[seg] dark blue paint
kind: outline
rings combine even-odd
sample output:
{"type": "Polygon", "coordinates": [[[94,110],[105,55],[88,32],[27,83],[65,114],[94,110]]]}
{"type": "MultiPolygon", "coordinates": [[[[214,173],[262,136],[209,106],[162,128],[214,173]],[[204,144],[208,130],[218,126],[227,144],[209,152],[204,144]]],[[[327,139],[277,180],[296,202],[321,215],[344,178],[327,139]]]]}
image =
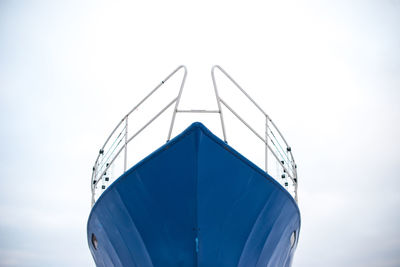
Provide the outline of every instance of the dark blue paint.
{"type": "Polygon", "coordinates": [[[178,266],[290,266],[297,243],[291,248],[290,237],[293,232],[299,233],[300,223],[300,213],[294,200],[276,181],[213,134],[200,123],[194,123],[186,130],[126,172],[107,189],[93,207],[88,221],[87,236],[90,249],[97,266],[155,266],[159,267],[178,266]],[[98,250],[94,249],[91,243],[91,233],[96,235],[98,242],[98,250]]]}

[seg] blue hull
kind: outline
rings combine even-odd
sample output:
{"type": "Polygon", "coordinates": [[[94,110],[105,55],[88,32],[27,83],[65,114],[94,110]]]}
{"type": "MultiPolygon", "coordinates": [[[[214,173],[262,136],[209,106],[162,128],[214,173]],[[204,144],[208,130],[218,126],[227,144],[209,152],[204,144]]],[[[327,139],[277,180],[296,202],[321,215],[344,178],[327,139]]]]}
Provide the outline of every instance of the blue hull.
{"type": "Polygon", "coordinates": [[[199,123],[194,123],[179,135],[126,172],[103,193],[94,206],[89,217],[87,228],[89,247],[97,266],[137,266],[141,267],[194,266],[290,266],[298,240],[300,224],[300,214],[297,204],[285,189],[266,173],[238,153],[199,123]],[[97,238],[97,249],[93,247],[92,234],[97,238]],[[290,238],[295,232],[295,240],[290,238]]]}

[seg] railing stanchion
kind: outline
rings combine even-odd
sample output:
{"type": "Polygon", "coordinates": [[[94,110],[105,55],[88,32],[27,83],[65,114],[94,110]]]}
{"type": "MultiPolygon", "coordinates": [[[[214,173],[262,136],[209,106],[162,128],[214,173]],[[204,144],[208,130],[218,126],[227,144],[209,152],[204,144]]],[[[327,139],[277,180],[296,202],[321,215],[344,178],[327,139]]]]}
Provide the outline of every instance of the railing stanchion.
{"type": "Polygon", "coordinates": [[[225,127],[224,123],[223,112],[221,108],[221,99],[219,96],[219,95],[216,82],[215,79],[214,69],[219,66],[213,66],[211,72],[213,85],[217,102],[219,114],[220,114],[221,125],[224,139],[224,142],[227,142],[225,127]]]}
{"type": "MultiPolygon", "coordinates": [[[[224,142],[226,139],[223,118],[220,103],[221,103],[246,126],[261,140],[265,143],[265,171],[268,172],[268,149],[272,155],[294,183],[294,197],[297,203],[297,176],[296,165],[294,160],[293,155],[288,144],[283,136],[275,124],[259,105],[255,102],[237,82],[223,69],[219,65],[213,66],[211,71],[214,88],[217,99],[218,107],[221,113],[221,122],[223,130],[224,138],[224,142]],[[219,97],[215,77],[215,70],[216,68],[220,70],[248,99],[249,101],[253,103],[256,108],[264,115],[266,120],[265,125],[265,139],[258,133],[227,104],[224,100],[219,97]],[[282,151],[283,156],[280,151],[276,146],[273,140],[271,138],[271,143],[276,147],[277,151],[272,150],[267,139],[271,136],[268,134],[268,130],[270,130],[272,135],[275,136],[272,131],[274,128],[287,147],[287,151],[282,151]],[[284,162],[286,162],[286,158],[288,160],[287,169],[284,165],[284,162]],[[282,162],[276,153],[278,152],[282,158],[282,162]],[[289,160],[289,153],[290,155],[292,160],[289,160]]],[[[275,140],[280,147],[279,141],[275,138],[275,140]]]]}
{"type": "Polygon", "coordinates": [[[127,167],[127,152],[128,130],[128,116],[126,116],[125,121],[125,141],[124,148],[125,146],[124,153],[124,172],[126,171],[127,167]]]}
{"type": "Polygon", "coordinates": [[[265,126],[265,172],[268,173],[268,115],[266,115],[265,118],[266,119],[265,126]]]}
{"type": "Polygon", "coordinates": [[[182,92],[184,87],[187,74],[187,70],[185,66],[183,66],[179,67],[184,69],[184,74],[182,82],[180,88],[178,96],[176,100],[175,106],[174,108],[172,117],[169,131],[168,135],[167,142],[170,140],[174,124],[175,120],[176,114],[178,111],[178,106],[181,98],[182,92]]]}

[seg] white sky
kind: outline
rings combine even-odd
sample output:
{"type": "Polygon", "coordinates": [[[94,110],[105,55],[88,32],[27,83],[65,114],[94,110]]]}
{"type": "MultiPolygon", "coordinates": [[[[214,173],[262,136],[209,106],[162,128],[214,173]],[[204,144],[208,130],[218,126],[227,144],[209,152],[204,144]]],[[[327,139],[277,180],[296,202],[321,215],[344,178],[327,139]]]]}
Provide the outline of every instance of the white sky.
{"type": "Polygon", "coordinates": [[[299,167],[299,194],[302,223],[300,240],[293,266],[400,266],[400,201],[398,168],[400,164],[400,105],[400,1],[208,1],[115,1],[111,2],[51,1],[0,1],[0,171],[0,266],[94,266],[86,242],[86,223],[90,208],[90,182],[91,168],[97,152],[110,130],[127,111],[168,73],[181,63],[189,66],[188,90],[212,90],[209,73],[212,64],[220,64],[234,76],[273,118],[291,144],[299,167]]]}

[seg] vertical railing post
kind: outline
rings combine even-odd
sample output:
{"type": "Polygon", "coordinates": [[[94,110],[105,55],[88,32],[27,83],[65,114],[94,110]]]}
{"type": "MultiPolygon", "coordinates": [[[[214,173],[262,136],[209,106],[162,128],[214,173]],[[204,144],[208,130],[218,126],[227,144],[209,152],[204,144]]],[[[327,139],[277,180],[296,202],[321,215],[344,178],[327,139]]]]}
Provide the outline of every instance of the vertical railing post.
{"type": "Polygon", "coordinates": [[[266,115],[265,118],[266,122],[265,120],[265,172],[268,173],[268,115],[266,115]]]}
{"type": "Polygon", "coordinates": [[[220,99],[218,91],[214,72],[215,68],[217,68],[221,69],[217,66],[213,66],[211,72],[213,85],[217,102],[218,109],[220,116],[221,125],[224,139],[224,142],[228,143],[227,142],[226,134],[224,122],[223,113],[221,106],[221,99],[220,99]]]}
{"type": "MultiPolygon", "coordinates": [[[[178,111],[178,108],[182,93],[185,83],[187,74],[187,70],[185,66],[181,66],[178,68],[183,68],[184,70],[184,74],[180,88],[175,104],[172,117],[170,126],[167,139],[167,142],[169,142],[171,137],[174,124],[177,111],[178,111]]],[[[164,83],[164,82],[165,81],[161,82],[164,83]]]]}
{"type": "Polygon", "coordinates": [[[125,142],[124,147],[124,172],[126,172],[127,166],[127,150],[128,134],[128,116],[126,116],[125,119],[125,139],[124,144],[125,142]]]}
{"type": "Polygon", "coordinates": [[[297,166],[294,162],[294,169],[295,189],[294,187],[295,199],[296,203],[298,203],[298,193],[297,195],[298,189],[298,185],[297,170],[297,166]]]}

